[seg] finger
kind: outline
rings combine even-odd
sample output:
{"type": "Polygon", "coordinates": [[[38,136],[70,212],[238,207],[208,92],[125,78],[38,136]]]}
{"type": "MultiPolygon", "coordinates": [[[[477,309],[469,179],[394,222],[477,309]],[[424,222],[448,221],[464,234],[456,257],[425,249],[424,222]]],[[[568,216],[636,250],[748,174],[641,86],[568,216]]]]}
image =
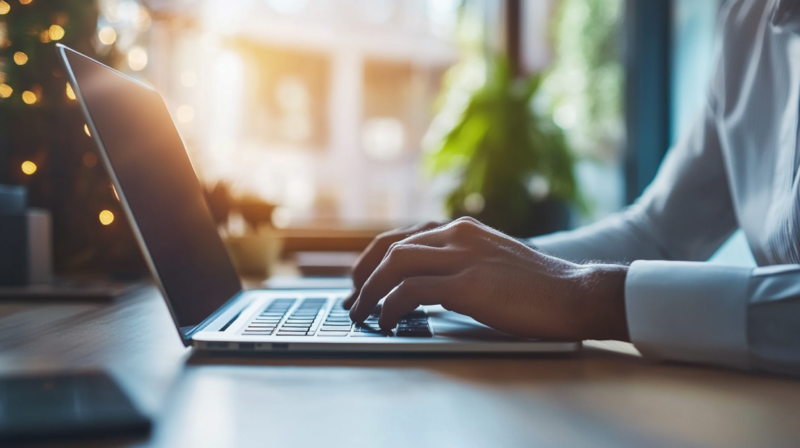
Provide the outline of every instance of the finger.
{"type": "Polygon", "coordinates": [[[393,290],[387,295],[382,307],[378,325],[385,330],[390,330],[395,327],[401,318],[406,314],[413,311],[421,305],[442,305],[446,308],[451,309],[450,301],[453,296],[453,276],[424,276],[408,278],[404,280],[393,290]]]}
{"type": "Polygon", "coordinates": [[[363,286],[356,301],[351,309],[350,316],[353,321],[360,322],[367,318],[380,300],[405,279],[410,277],[447,275],[459,271],[464,264],[469,262],[469,258],[461,250],[437,248],[419,245],[397,244],[392,246],[387,255],[363,286]]]}
{"type": "Polygon", "coordinates": [[[352,276],[354,287],[352,294],[346,299],[343,305],[345,309],[349,309],[353,304],[358,296],[361,288],[366,281],[385,256],[390,246],[394,243],[402,240],[417,233],[436,228],[442,224],[435,222],[426,222],[384,233],[375,238],[369,245],[365,251],[360,255],[353,268],[352,276]]]}
{"type": "Polygon", "coordinates": [[[471,243],[480,242],[487,239],[487,237],[495,237],[497,232],[489,227],[470,217],[463,217],[429,230],[418,232],[400,241],[401,243],[414,244],[436,247],[446,247],[456,245],[460,243],[471,243]]]}

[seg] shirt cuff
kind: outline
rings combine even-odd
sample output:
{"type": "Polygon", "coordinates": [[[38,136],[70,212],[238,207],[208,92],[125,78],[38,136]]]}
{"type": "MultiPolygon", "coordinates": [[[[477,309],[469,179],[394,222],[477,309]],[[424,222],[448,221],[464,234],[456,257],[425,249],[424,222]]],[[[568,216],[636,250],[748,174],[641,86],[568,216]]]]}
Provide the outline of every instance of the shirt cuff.
{"type": "Polygon", "coordinates": [[[739,368],[748,368],[747,321],[748,286],[752,268],[715,265],[693,262],[651,261],[637,261],[631,264],[626,278],[625,295],[627,319],[631,340],[644,356],[657,359],[716,364],[739,368]]]}

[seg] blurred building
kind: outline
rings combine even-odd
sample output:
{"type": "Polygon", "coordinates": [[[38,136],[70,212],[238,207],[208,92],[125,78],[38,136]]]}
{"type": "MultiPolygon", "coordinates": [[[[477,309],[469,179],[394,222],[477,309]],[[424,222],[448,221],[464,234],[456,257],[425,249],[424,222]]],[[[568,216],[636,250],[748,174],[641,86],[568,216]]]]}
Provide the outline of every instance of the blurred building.
{"type": "Polygon", "coordinates": [[[163,94],[184,138],[198,173],[207,183],[226,181],[239,194],[254,194],[283,206],[276,215],[279,224],[329,223],[352,224],[398,223],[438,215],[440,204],[432,198],[420,160],[420,142],[432,116],[442,73],[459,58],[450,36],[456,22],[458,2],[437,0],[250,0],[228,1],[145,1],[153,21],[145,40],[146,66],[140,73],[163,94]]]}

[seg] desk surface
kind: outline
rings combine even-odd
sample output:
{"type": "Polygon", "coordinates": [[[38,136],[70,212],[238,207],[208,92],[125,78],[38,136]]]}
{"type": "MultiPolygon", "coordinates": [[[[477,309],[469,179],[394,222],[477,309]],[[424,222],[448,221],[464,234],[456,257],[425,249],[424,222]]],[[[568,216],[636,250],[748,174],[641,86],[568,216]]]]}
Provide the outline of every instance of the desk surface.
{"type": "Polygon", "coordinates": [[[61,369],[107,368],[114,374],[142,410],[155,418],[156,426],[145,446],[236,447],[467,447],[779,446],[799,446],[800,436],[800,381],[688,366],[647,363],[628,344],[588,342],[580,354],[558,357],[518,357],[366,359],[333,358],[321,359],[207,358],[182,347],[158,291],[151,287],[111,304],[44,304],[0,303],[0,374],[61,369]]]}

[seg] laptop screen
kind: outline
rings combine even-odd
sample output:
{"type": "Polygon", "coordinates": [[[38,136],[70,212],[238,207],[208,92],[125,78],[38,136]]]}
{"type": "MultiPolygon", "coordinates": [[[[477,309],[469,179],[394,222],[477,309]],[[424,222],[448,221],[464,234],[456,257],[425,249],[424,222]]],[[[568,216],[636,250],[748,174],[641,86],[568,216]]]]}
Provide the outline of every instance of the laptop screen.
{"type": "Polygon", "coordinates": [[[99,140],[110,162],[112,174],[116,178],[120,197],[127,205],[132,225],[138,230],[143,252],[162,287],[179,327],[193,326],[200,323],[241,290],[241,284],[219,235],[197,178],[180,137],[164,102],[158,93],[118,72],[64,47],[64,53],[99,140]]]}

